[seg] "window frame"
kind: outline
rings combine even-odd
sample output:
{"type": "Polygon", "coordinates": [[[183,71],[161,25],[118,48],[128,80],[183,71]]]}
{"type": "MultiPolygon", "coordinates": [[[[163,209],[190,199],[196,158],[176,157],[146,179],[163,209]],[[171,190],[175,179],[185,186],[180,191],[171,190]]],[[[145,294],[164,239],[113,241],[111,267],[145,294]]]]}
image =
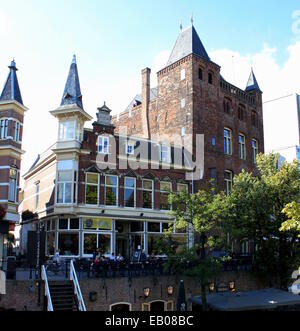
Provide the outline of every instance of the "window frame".
{"type": "Polygon", "coordinates": [[[100,174],[96,173],[94,173],[86,172],[85,177],[85,204],[89,206],[98,206],[99,204],[99,197],[100,189],[99,191],[100,183],[100,174]],[[90,186],[97,187],[97,202],[98,203],[94,204],[87,203],[87,186],[90,186]],[[96,175],[98,176],[98,180],[97,184],[93,183],[88,183],[88,176],[90,175],[96,175]]]}
{"type": "Polygon", "coordinates": [[[137,190],[136,182],[136,178],[132,177],[130,177],[126,176],[125,178],[124,176],[124,208],[132,209],[136,208],[136,188],[137,190]],[[134,192],[134,205],[133,207],[127,206],[126,205],[125,195],[126,189],[131,190],[135,191],[134,192]],[[134,188],[130,187],[127,187],[126,184],[126,179],[130,179],[134,180],[134,188]]]}
{"type": "Polygon", "coordinates": [[[125,154],[128,155],[134,155],[135,153],[135,144],[133,143],[127,142],[125,146],[125,154]],[[128,148],[128,147],[132,147],[132,149],[131,153],[129,153],[128,148]]]}
{"type": "Polygon", "coordinates": [[[99,154],[108,155],[109,153],[109,138],[108,136],[100,135],[97,140],[97,153],[99,154]],[[101,144],[99,143],[100,139],[102,139],[102,143],[101,144]],[[100,152],[100,146],[102,150],[100,152]],[[105,140],[106,142],[106,147],[105,144],[105,140]]]}
{"type": "Polygon", "coordinates": [[[229,156],[233,154],[232,147],[232,130],[230,128],[226,127],[224,129],[224,153],[225,155],[229,155],[229,156]],[[227,131],[229,132],[229,136],[228,138],[225,134],[225,131],[227,131]],[[228,145],[230,150],[228,152],[228,145]],[[229,146],[228,144],[229,141],[229,146]]]}
{"type": "Polygon", "coordinates": [[[225,192],[227,195],[231,194],[233,186],[233,172],[230,170],[225,170],[224,173],[225,190],[225,192]],[[226,178],[226,174],[229,174],[230,175],[230,179],[228,179],[226,178]],[[230,187],[227,186],[230,185],[230,187]]]}
{"type": "Polygon", "coordinates": [[[244,134],[243,133],[239,133],[238,137],[239,153],[239,159],[242,160],[246,160],[246,138],[244,134]],[[240,138],[243,138],[243,141],[240,141],[240,138]]]}
{"type": "Polygon", "coordinates": [[[171,162],[171,148],[170,146],[165,144],[161,144],[160,147],[160,162],[163,163],[170,164],[171,162]],[[167,153],[167,160],[164,160],[163,157],[163,153],[167,153]],[[162,149],[166,148],[166,150],[165,151],[162,149]]]}
{"type": "Polygon", "coordinates": [[[169,205],[169,208],[163,209],[161,206],[162,206],[161,201],[161,196],[165,194],[171,194],[173,190],[172,189],[172,182],[168,181],[160,181],[160,207],[159,209],[162,211],[165,211],[172,210],[172,208],[171,204],[167,204],[169,205]],[[168,185],[170,189],[169,191],[163,190],[162,189],[162,184],[168,184],[168,185]]]}
{"type": "Polygon", "coordinates": [[[152,199],[151,204],[151,208],[148,208],[144,207],[144,195],[143,197],[142,208],[148,210],[153,210],[154,208],[154,180],[145,178],[145,180],[143,177],[142,182],[142,193],[143,195],[144,191],[149,192],[151,191],[151,199],[152,199]],[[152,186],[152,189],[151,190],[149,189],[145,189],[144,186],[144,182],[148,182],[146,181],[151,182],[152,186]]]}
{"type": "Polygon", "coordinates": [[[119,203],[119,177],[116,175],[105,175],[105,182],[104,199],[104,205],[108,207],[118,207],[119,203]],[[114,205],[110,205],[106,204],[107,187],[108,188],[116,188],[116,203],[114,205]],[[115,185],[108,185],[107,182],[107,178],[109,177],[115,177],[117,180],[117,184],[115,185]]]}
{"type": "Polygon", "coordinates": [[[56,179],[55,184],[56,182],[55,189],[56,189],[55,196],[55,203],[58,205],[70,205],[76,203],[77,203],[78,181],[78,161],[73,159],[74,160],[71,159],[67,160],[59,160],[57,163],[56,179]],[[72,173],[72,179],[67,181],[63,181],[59,180],[60,174],[61,173],[66,173],[68,172],[72,173]],[[66,190],[66,184],[71,184],[71,197],[70,202],[66,202],[66,198],[65,194],[66,190]],[[61,202],[58,201],[59,193],[59,185],[63,183],[63,201],[61,202]],[[64,162],[65,164],[62,163],[64,162]]]}
{"type": "Polygon", "coordinates": [[[251,142],[252,154],[252,158],[253,156],[252,160],[255,165],[257,163],[256,160],[259,153],[259,144],[257,139],[256,138],[252,138],[251,142]],[[256,144],[254,147],[253,143],[257,143],[256,144]]]}
{"type": "Polygon", "coordinates": [[[9,177],[8,196],[8,201],[13,203],[17,203],[18,199],[18,183],[19,173],[18,169],[14,167],[10,167],[9,172],[9,177]],[[15,175],[13,176],[16,178],[10,177],[12,176],[11,173],[13,171],[15,175]],[[13,194],[14,195],[13,199],[11,199],[11,195],[13,194]],[[12,190],[14,191],[11,191],[12,190]]]}

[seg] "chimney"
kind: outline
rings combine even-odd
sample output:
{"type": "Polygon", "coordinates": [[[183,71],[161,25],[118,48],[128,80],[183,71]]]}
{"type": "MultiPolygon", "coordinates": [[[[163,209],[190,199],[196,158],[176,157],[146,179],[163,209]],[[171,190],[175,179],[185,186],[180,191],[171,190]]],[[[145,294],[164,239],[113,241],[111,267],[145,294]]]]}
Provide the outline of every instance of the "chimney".
{"type": "Polygon", "coordinates": [[[150,78],[151,70],[150,68],[146,68],[142,70],[142,118],[143,132],[143,136],[148,139],[150,139],[149,120],[148,112],[149,112],[150,92],[150,78]]]}

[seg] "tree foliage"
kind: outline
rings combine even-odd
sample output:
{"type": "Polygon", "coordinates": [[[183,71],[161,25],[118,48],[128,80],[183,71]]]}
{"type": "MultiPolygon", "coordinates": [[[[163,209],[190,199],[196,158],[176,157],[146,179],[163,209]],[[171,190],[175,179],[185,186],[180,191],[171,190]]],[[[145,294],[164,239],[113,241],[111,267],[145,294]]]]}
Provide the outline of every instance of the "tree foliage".
{"type": "Polygon", "coordinates": [[[246,239],[254,242],[254,246],[257,248],[254,255],[255,269],[261,273],[271,275],[279,275],[282,286],[285,286],[288,275],[298,262],[299,248],[299,242],[296,235],[295,227],[289,227],[285,226],[286,232],[280,231],[282,224],[287,225],[287,214],[282,212],[288,203],[294,206],[294,202],[297,198],[299,194],[299,175],[297,162],[290,163],[284,162],[278,167],[279,154],[272,154],[268,155],[259,155],[257,159],[257,168],[259,172],[259,176],[255,176],[251,173],[243,171],[235,177],[232,193],[226,200],[227,210],[227,230],[233,239],[242,240],[246,239]]]}

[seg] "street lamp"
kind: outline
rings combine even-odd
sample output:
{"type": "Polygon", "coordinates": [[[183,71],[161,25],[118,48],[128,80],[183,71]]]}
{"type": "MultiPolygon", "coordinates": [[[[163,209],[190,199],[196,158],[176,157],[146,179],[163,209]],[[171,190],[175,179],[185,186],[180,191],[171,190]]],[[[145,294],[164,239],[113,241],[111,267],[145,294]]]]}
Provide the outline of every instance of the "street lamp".
{"type": "Polygon", "coordinates": [[[144,288],[143,292],[144,290],[144,297],[147,298],[150,296],[150,288],[146,287],[148,288],[144,288]]]}
{"type": "Polygon", "coordinates": [[[174,287],[170,285],[167,287],[167,289],[168,295],[171,296],[173,295],[174,291],[174,287]]]}

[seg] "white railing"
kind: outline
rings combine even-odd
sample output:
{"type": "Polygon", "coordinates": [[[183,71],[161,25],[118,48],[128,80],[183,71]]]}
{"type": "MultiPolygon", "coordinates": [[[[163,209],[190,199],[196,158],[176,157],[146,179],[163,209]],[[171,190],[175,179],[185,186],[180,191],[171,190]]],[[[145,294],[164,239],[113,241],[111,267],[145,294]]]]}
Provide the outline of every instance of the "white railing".
{"type": "Polygon", "coordinates": [[[47,274],[44,264],[42,267],[42,280],[44,281],[45,285],[45,295],[47,298],[47,311],[54,311],[52,302],[51,297],[48,281],[47,274]]]}
{"type": "Polygon", "coordinates": [[[74,287],[74,293],[76,297],[78,303],[78,307],[79,311],[86,311],[86,307],[84,302],[82,294],[78,280],[76,272],[74,266],[73,260],[71,260],[70,263],[70,279],[73,283],[74,287]]]}

